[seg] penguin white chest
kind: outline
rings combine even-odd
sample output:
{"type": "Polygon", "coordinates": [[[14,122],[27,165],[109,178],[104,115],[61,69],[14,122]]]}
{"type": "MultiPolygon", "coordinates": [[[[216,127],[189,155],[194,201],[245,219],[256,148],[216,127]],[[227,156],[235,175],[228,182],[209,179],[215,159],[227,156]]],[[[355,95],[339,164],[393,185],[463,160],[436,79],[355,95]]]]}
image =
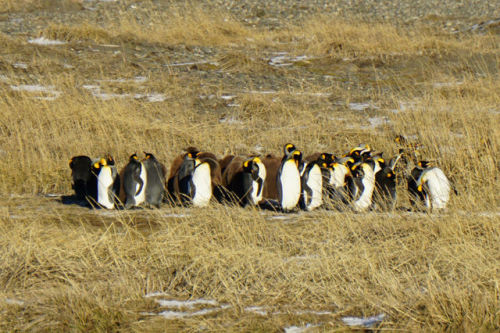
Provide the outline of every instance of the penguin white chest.
{"type": "Polygon", "coordinates": [[[360,196],[353,204],[354,210],[359,212],[367,209],[371,205],[373,192],[375,187],[375,174],[373,169],[367,165],[363,166],[364,175],[362,179],[362,183],[364,188],[360,196]]]}
{"type": "Polygon", "coordinates": [[[293,160],[288,160],[283,164],[280,177],[281,185],[281,207],[285,210],[290,210],[296,207],[300,197],[301,187],[300,174],[298,168],[293,160]]]}
{"type": "Polygon", "coordinates": [[[343,187],[345,183],[345,178],[347,174],[348,170],[346,166],[340,164],[334,167],[332,178],[331,176],[330,186],[331,185],[332,185],[336,188],[343,187]]]}
{"type": "Polygon", "coordinates": [[[112,169],[108,166],[102,166],[97,179],[97,202],[102,206],[108,209],[114,209],[114,204],[110,197],[111,188],[114,181],[112,175],[112,169]]]}
{"type": "Polygon", "coordinates": [[[134,197],[136,206],[137,205],[139,205],[145,202],[145,196],[147,184],[147,174],[146,169],[143,163],[141,163],[141,167],[140,178],[143,182],[142,189],[140,183],[136,184],[136,193],[134,197]]]}
{"type": "Polygon", "coordinates": [[[310,211],[318,207],[322,204],[322,195],[323,179],[320,167],[316,163],[309,171],[308,177],[305,185],[306,185],[308,189],[303,189],[304,198],[306,205],[306,209],[310,211]]]}
{"type": "Polygon", "coordinates": [[[192,200],[193,206],[200,207],[207,206],[212,196],[212,191],[211,174],[210,165],[207,163],[202,163],[197,165],[193,173],[192,178],[193,185],[194,189],[194,194],[192,200]]]}
{"type": "Polygon", "coordinates": [[[263,188],[265,183],[266,177],[266,169],[263,163],[257,161],[257,165],[259,169],[258,174],[258,179],[252,181],[252,190],[250,194],[250,198],[252,202],[252,204],[256,205],[262,200],[263,192],[263,188]],[[259,187],[259,181],[261,185],[259,187]]]}
{"type": "MultiPolygon", "coordinates": [[[[445,208],[450,198],[451,187],[448,179],[441,169],[437,168],[433,168],[426,172],[425,178],[430,197],[430,203],[434,209],[441,209],[445,208]]],[[[427,204],[428,208],[430,206],[427,204]]]]}

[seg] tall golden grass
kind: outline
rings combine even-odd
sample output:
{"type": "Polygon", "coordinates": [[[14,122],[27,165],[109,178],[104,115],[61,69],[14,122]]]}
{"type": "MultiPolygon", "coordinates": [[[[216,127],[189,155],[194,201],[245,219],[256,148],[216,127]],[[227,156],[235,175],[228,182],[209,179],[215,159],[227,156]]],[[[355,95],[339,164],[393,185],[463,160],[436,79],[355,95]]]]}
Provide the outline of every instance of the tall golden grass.
{"type": "MultiPolygon", "coordinates": [[[[152,3],[147,16],[138,18],[110,14],[104,22],[79,21],[72,25],[55,22],[33,34],[68,41],[64,46],[37,46],[19,37],[1,34],[0,67],[0,192],[2,196],[0,211],[0,331],[156,331],[160,330],[275,331],[294,325],[318,324],[321,331],[343,329],[342,316],[388,314],[379,329],[417,331],[492,331],[500,329],[499,284],[500,251],[499,202],[499,124],[500,86],[498,74],[499,36],[458,36],[417,28],[406,32],[387,24],[356,23],[319,16],[300,25],[269,31],[248,27],[227,13],[206,13],[198,6],[177,7],[169,12],[158,12],[152,3]],[[419,157],[433,161],[449,175],[458,190],[446,212],[437,214],[406,212],[356,214],[324,211],[288,215],[286,220],[269,218],[274,214],[217,205],[202,209],[167,207],[157,210],[103,212],[65,205],[43,194],[71,194],[68,159],[81,153],[96,157],[110,152],[122,168],[132,152],[152,152],[167,165],[183,148],[194,145],[217,154],[279,153],[283,143],[292,141],[304,152],[328,151],[339,154],[363,141],[390,156],[399,149],[393,139],[398,133],[414,138],[423,145],[419,157]],[[151,315],[165,310],[144,294],[157,291],[167,292],[174,299],[213,299],[230,307],[208,315],[171,320],[151,315]],[[275,51],[309,56],[289,67],[274,67],[268,64],[275,51]],[[95,96],[83,85],[99,85],[102,93],[117,94],[108,100],[95,96]],[[13,90],[21,85],[53,86],[49,92],[13,90]],[[149,102],[146,97],[133,98],[138,94],[164,94],[164,102],[149,102]],[[265,317],[245,310],[250,305],[268,309],[265,317]],[[353,110],[355,103],[371,103],[364,111],[353,110]],[[372,127],[370,121],[382,117],[387,120],[372,127]],[[304,310],[332,312],[322,316],[304,310]],[[228,107],[227,94],[236,96],[228,107]],[[185,62],[200,64],[171,66],[185,62]]],[[[399,186],[398,207],[408,206],[403,181],[399,186]]]]}

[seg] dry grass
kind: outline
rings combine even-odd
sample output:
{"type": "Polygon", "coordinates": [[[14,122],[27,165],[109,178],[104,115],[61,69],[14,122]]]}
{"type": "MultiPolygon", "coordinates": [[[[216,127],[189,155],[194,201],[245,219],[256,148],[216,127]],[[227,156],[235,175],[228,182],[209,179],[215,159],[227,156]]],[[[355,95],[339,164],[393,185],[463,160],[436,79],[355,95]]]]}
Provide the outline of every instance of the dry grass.
{"type": "MultiPolygon", "coordinates": [[[[343,329],[342,316],[388,314],[380,329],[418,331],[492,331],[500,329],[500,271],[499,166],[500,134],[499,128],[500,82],[498,78],[499,36],[454,36],[416,28],[406,32],[385,24],[373,26],[328,19],[320,16],[306,24],[273,31],[250,29],[228,14],[204,13],[200,7],[190,6],[159,12],[153,6],[145,15],[134,18],[109,14],[104,23],[78,22],[73,25],[53,22],[34,34],[70,42],[59,46],[36,46],[21,38],[0,34],[4,47],[0,52],[0,192],[2,196],[0,211],[0,331],[156,331],[160,330],[275,331],[294,325],[319,324],[318,331],[343,329]],[[49,193],[70,193],[69,157],[79,154],[98,156],[111,152],[121,168],[132,152],[151,151],[167,165],[182,148],[193,145],[222,155],[228,153],[279,152],[282,143],[293,142],[307,153],[324,150],[339,154],[363,141],[390,155],[398,150],[392,138],[399,133],[417,138],[423,145],[422,158],[436,161],[453,180],[460,194],[453,197],[448,212],[439,214],[407,212],[354,214],[323,211],[288,215],[288,220],[272,219],[273,214],[217,205],[204,209],[163,208],[159,210],[122,211],[111,213],[69,206],[41,195],[49,193]],[[151,315],[166,310],[144,294],[161,290],[176,299],[213,299],[230,306],[211,314],[171,320],[151,315]],[[288,67],[270,66],[269,59],[282,51],[308,57],[288,67]],[[21,91],[12,88],[24,85],[54,86],[47,91],[21,91]],[[264,316],[244,310],[251,306],[262,306],[268,312],[264,316]],[[147,101],[155,93],[165,97],[164,102],[147,101]],[[357,103],[370,103],[363,111],[355,111],[357,103]],[[99,85],[97,92],[84,85],[99,85]],[[325,315],[306,311],[330,311],[325,315]]],[[[401,183],[399,207],[408,205],[401,183]]]]}

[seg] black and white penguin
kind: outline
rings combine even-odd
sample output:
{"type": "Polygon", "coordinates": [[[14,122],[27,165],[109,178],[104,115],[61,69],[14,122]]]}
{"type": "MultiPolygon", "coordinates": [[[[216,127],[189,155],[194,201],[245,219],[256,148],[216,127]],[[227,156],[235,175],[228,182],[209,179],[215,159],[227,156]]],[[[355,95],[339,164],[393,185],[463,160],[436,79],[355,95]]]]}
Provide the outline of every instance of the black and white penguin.
{"type": "Polygon", "coordinates": [[[355,195],[352,202],[352,206],[355,211],[359,212],[367,210],[372,204],[372,197],[375,187],[375,174],[374,170],[375,166],[375,162],[369,158],[367,161],[361,162],[356,163],[351,169],[353,176],[355,189],[353,191],[355,195]]]}
{"type": "Polygon", "coordinates": [[[75,156],[70,159],[69,164],[72,171],[72,181],[73,179],[72,188],[74,189],[77,200],[86,200],[88,194],[89,196],[88,187],[89,183],[92,177],[91,169],[92,165],[92,161],[90,157],[82,155],[78,156],[75,156]]]}
{"type": "Polygon", "coordinates": [[[310,211],[321,206],[323,204],[323,200],[324,188],[323,183],[324,177],[321,165],[318,161],[313,161],[305,164],[301,175],[301,194],[300,198],[299,203],[300,208],[304,210],[310,211]]]}
{"type": "Polygon", "coordinates": [[[125,208],[129,209],[135,206],[138,206],[146,202],[146,190],[148,183],[147,170],[143,163],[139,159],[136,153],[130,156],[129,161],[124,170],[123,175],[123,187],[125,198],[124,200],[125,204],[125,208]]]}
{"type": "MultiPolygon", "coordinates": [[[[425,206],[429,209],[445,209],[450,198],[452,187],[450,182],[444,173],[439,167],[424,167],[424,168],[416,182],[417,191],[423,194],[425,206]]],[[[422,163],[420,163],[421,167],[422,163]]]]}
{"type": "Polygon", "coordinates": [[[93,197],[96,203],[100,206],[107,209],[114,209],[118,197],[120,186],[120,179],[117,172],[113,158],[109,155],[107,158],[103,158],[92,165],[92,173],[95,177],[96,186],[96,190],[93,197]]]}
{"type": "Polygon", "coordinates": [[[302,162],[302,154],[299,150],[294,150],[290,153],[287,154],[286,145],[285,148],[285,154],[278,170],[276,184],[278,195],[278,199],[280,206],[283,211],[288,211],[292,210],[297,206],[301,193],[301,172],[303,167],[302,162]]]}
{"type": "Polygon", "coordinates": [[[263,197],[263,190],[266,178],[266,169],[259,157],[254,157],[245,160],[241,157],[233,157],[232,161],[227,166],[222,176],[222,184],[233,194],[240,205],[245,206],[250,205],[254,206],[259,204],[263,197]]]}
{"type": "Polygon", "coordinates": [[[202,161],[194,156],[190,153],[185,155],[184,160],[179,169],[178,174],[178,183],[181,200],[184,204],[189,203],[196,207],[203,207],[208,205],[213,194],[212,187],[211,166],[208,161],[202,161]]]}
{"type": "Polygon", "coordinates": [[[226,197],[227,192],[222,185],[222,180],[221,167],[217,158],[213,153],[207,152],[200,152],[196,147],[190,147],[185,150],[186,152],[176,157],[171,164],[170,171],[167,183],[168,193],[173,204],[192,204],[196,206],[206,206],[213,196],[218,202],[223,202],[226,197]],[[205,182],[206,178],[200,176],[208,169],[209,175],[210,186],[205,182]],[[192,183],[194,178],[198,183],[198,190],[193,191],[192,183]],[[200,165],[197,171],[197,177],[193,178],[195,169],[200,165]],[[196,199],[194,196],[197,191],[196,199]],[[210,194],[207,193],[210,188],[210,194]]]}
{"type": "Polygon", "coordinates": [[[157,160],[153,154],[144,152],[145,158],[142,162],[142,166],[146,172],[145,200],[145,202],[157,208],[159,208],[164,196],[165,189],[165,185],[166,170],[164,165],[157,160]]]}
{"type": "Polygon", "coordinates": [[[381,158],[378,162],[381,168],[375,175],[375,190],[373,194],[373,202],[372,209],[378,208],[384,210],[390,210],[394,209],[396,202],[396,175],[394,169],[396,164],[392,158],[390,162],[391,163],[387,164],[381,158]]]}
{"type": "Polygon", "coordinates": [[[425,168],[429,167],[429,162],[425,161],[419,161],[416,166],[412,169],[410,174],[407,179],[407,185],[410,198],[409,198],[411,206],[415,207],[421,204],[425,203],[426,199],[423,192],[418,190],[417,180],[419,179],[425,168]]]}
{"type": "Polygon", "coordinates": [[[338,209],[342,208],[346,205],[351,201],[351,197],[355,195],[355,193],[351,193],[352,190],[358,190],[353,185],[353,179],[351,171],[351,167],[355,162],[352,157],[345,157],[336,159],[332,163],[332,174],[330,178],[329,185],[330,189],[329,194],[330,199],[333,201],[334,206],[338,209]]]}
{"type": "Polygon", "coordinates": [[[372,151],[369,145],[365,144],[361,144],[356,147],[352,148],[349,152],[342,157],[350,157],[354,159],[354,163],[356,163],[362,160],[362,159],[370,156],[372,151]]]}

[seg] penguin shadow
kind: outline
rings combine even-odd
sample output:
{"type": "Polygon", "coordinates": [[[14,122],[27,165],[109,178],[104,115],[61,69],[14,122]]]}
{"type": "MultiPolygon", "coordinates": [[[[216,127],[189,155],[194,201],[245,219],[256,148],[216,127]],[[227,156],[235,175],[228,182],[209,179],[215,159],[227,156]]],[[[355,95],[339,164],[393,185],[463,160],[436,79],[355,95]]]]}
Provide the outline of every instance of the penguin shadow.
{"type": "Polygon", "coordinates": [[[77,206],[91,209],[92,208],[93,208],[86,199],[79,198],[77,195],[62,195],[59,199],[60,202],[64,205],[77,206]]]}
{"type": "Polygon", "coordinates": [[[301,210],[301,209],[297,207],[297,208],[290,210],[283,209],[281,205],[278,200],[272,199],[263,199],[257,206],[258,208],[265,211],[270,211],[276,213],[283,213],[290,214],[297,213],[303,210],[301,210]]]}

